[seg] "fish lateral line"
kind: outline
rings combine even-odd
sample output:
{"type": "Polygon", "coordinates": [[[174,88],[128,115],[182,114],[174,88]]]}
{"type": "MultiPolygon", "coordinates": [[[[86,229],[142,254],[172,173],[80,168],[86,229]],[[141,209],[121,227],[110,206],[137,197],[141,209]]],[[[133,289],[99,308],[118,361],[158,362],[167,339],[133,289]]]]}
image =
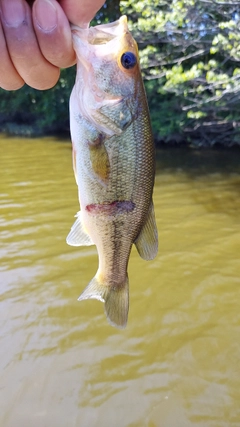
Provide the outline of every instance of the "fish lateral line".
{"type": "Polygon", "coordinates": [[[90,204],[85,207],[86,211],[91,214],[97,214],[114,215],[128,213],[132,212],[135,208],[135,203],[130,200],[131,201],[117,201],[119,200],[111,202],[106,202],[99,204],[90,204]]]}

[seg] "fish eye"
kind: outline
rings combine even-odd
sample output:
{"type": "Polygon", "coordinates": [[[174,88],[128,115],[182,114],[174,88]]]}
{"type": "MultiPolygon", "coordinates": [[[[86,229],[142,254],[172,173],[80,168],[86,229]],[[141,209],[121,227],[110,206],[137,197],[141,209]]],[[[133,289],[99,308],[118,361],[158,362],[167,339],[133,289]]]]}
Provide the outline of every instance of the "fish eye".
{"type": "Polygon", "coordinates": [[[134,67],[136,65],[137,61],[137,59],[135,55],[131,52],[125,52],[121,57],[121,62],[122,66],[126,69],[130,69],[134,67]]]}

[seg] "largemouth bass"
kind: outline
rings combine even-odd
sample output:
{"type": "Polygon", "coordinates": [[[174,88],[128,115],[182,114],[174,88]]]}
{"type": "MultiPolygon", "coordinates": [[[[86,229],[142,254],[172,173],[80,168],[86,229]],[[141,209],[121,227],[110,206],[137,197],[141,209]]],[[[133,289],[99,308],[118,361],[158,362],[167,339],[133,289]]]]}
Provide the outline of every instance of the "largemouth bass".
{"type": "Polygon", "coordinates": [[[152,198],[155,170],[155,153],[146,97],[140,70],[137,45],[128,29],[127,19],[124,15],[116,22],[83,29],[72,25],[73,42],[77,57],[77,70],[76,81],[70,99],[70,124],[73,149],[73,164],[79,192],[79,198],[81,210],[67,238],[67,244],[75,246],[95,244],[99,255],[99,265],[97,273],[80,296],[79,300],[94,298],[105,303],[105,311],[110,324],[123,329],[127,323],[129,304],[129,290],[127,268],[131,249],[134,242],[141,257],[146,260],[152,259],[157,255],[158,241],[152,198]]]}

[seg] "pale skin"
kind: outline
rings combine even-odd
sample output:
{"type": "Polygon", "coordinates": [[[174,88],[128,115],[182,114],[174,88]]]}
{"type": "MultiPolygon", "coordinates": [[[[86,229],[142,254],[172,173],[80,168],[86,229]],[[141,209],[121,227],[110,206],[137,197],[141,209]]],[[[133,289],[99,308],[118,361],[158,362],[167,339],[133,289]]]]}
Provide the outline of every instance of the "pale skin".
{"type": "Polygon", "coordinates": [[[70,23],[77,25],[83,28],[88,26],[89,23],[106,0],[35,0],[34,2],[30,0],[0,0],[0,87],[6,90],[16,90],[21,88],[25,83],[36,89],[43,90],[51,88],[57,83],[60,72],[60,68],[68,68],[76,62],[75,53],[72,46],[72,41],[70,23]]]}

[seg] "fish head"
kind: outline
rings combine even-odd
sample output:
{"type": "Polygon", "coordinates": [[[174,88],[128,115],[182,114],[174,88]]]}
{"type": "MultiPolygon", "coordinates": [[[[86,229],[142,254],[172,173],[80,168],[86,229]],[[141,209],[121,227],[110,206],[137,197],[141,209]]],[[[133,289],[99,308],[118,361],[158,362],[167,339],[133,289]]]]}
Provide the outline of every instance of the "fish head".
{"type": "Polygon", "coordinates": [[[76,98],[82,116],[95,123],[98,129],[110,135],[114,133],[121,133],[122,129],[130,123],[135,114],[134,110],[137,106],[137,89],[141,81],[141,75],[138,56],[138,49],[137,44],[129,31],[126,16],[122,16],[119,20],[109,24],[104,24],[86,29],[82,29],[72,25],[73,42],[77,57],[77,74],[75,86],[76,98]],[[103,116],[108,118],[110,114],[112,121],[104,124],[103,116]],[[116,117],[126,117],[122,122],[116,117]],[[129,114],[125,114],[127,110],[129,114]]]}

